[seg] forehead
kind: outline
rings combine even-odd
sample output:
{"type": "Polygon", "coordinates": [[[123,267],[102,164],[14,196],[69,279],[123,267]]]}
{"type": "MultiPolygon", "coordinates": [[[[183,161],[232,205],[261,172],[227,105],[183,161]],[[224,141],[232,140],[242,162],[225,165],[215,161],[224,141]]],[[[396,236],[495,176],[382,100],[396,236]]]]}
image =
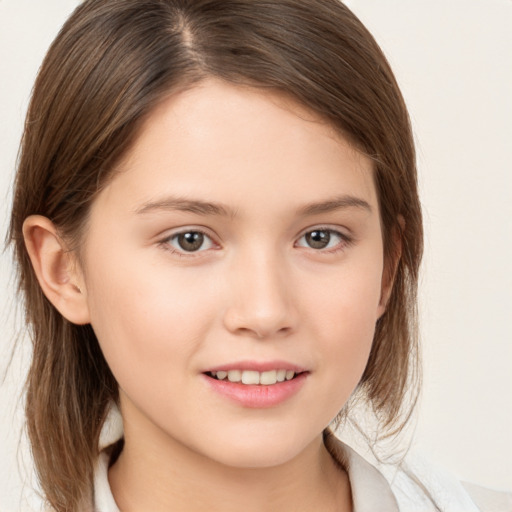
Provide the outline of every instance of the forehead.
{"type": "Polygon", "coordinates": [[[219,80],[209,79],[192,88],[168,97],[147,117],[131,149],[119,165],[117,176],[107,188],[115,188],[134,209],[139,208],[142,201],[151,201],[155,195],[168,194],[190,197],[207,196],[202,199],[223,201],[227,199],[240,209],[255,201],[263,205],[309,202],[324,199],[326,195],[348,194],[362,196],[368,203],[376,203],[372,162],[358,151],[336,130],[318,116],[282,93],[233,85],[219,80]]]}

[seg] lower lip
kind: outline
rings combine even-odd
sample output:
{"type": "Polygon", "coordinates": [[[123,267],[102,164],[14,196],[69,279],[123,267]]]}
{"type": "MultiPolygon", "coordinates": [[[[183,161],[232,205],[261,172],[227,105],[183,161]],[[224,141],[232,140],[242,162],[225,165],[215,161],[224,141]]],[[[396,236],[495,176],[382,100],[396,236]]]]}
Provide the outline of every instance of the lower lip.
{"type": "Polygon", "coordinates": [[[298,392],[305,382],[307,376],[307,372],[303,372],[291,380],[278,383],[271,385],[247,385],[239,383],[234,383],[227,380],[218,380],[205,374],[203,376],[214,391],[243,406],[249,408],[267,408],[276,406],[284,402],[289,399],[298,392]]]}

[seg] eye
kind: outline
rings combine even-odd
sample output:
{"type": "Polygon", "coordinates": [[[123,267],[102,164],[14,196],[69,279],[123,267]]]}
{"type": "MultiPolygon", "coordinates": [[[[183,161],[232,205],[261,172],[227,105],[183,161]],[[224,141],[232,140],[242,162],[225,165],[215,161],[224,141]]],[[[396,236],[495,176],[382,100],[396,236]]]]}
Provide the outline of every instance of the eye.
{"type": "Polygon", "coordinates": [[[167,238],[164,242],[166,245],[170,245],[175,252],[182,253],[189,253],[198,252],[212,248],[214,244],[210,237],[201,231],[195,230],[190,230],[177,233],[167,238]]]}
{"type": "Polygon", "coordinates": [[[349,238],[334,230],[325,228],[319,228],[310,231],[304,234],[297,243],[298,246],[303,247],[307,247],[318,250],[335,248],[344,242],[347,243],[349,238]]]}

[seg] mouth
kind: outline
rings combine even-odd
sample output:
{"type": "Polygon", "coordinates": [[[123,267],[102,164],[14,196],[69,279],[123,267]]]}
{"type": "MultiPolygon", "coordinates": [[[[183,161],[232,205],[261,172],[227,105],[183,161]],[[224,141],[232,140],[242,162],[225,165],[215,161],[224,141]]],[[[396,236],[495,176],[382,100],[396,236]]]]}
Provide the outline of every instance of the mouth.
{"type": "Polygon", "coordinates": [[[263,371],[261,372],[253,370],[232,369],[228,370],[210,371],[204,373],[209,377],[218,381],[222,381],[247,385],[253,385],[270,386],[295,379],[306,372],[286,369],[278,369],[263,371]]]}
{"type": "Polygon", "coordinates": [[[306,382],[310,372],[297,367],[293,369],[276,365],[275,370],[267,364],[247,364],[245,369],[233,365],[228,368],[216,368],[202,373],[210,389],[217,394],[242,407],[252,409],[272,408],[291,400],[293,396],[298,394],[306,382]],[[259,370],[254,368],[260,366],[259,370]]]}

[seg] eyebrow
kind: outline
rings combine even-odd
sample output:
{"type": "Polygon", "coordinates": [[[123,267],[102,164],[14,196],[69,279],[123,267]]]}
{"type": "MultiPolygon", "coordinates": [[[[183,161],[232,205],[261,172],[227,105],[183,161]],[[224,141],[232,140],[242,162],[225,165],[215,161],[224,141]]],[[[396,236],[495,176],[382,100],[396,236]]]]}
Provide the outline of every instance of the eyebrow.
{"type": "Polygon", "coordinates": [[[365,210],[370,213],[372,212],[372,208],[368,202],[360,198],[349,195],[341,195],[325,201],[311,203],[304,206],[299,209],[298,213],[304,216],[312,215],[350,208],[355,208],[365,210]]]}
{"type": "MultiPolygon", "coordinates": [[[[147,202],[135,210],[135,214],[145,214],[157,211],[184,211],[206,216],[221,216],[234,218],[237,217],[237,210],[225,205],[219,203],[206,201],[189,199],[177,197],[166,197],[161,199],[147,202]]],[[[355,208],[372,212],[372,208],[368,202],[360,198],[349,195],[343,195],[319,202],[312,202],[301,207],[297,210],[297,214],[304,216],[310,216],[350,208],[355,208]]]]}
{"type": "Polygon", "coordinates": [[[223,216],[230,217],[237,217],[237,211],[219,203],[175,197],[166,197],[159,200],[146,202],[139,208],[135,210],[135,214],[142,214],[151,213],[155,211],[181,211],[195,213],[201,215],[223,216]]]}

